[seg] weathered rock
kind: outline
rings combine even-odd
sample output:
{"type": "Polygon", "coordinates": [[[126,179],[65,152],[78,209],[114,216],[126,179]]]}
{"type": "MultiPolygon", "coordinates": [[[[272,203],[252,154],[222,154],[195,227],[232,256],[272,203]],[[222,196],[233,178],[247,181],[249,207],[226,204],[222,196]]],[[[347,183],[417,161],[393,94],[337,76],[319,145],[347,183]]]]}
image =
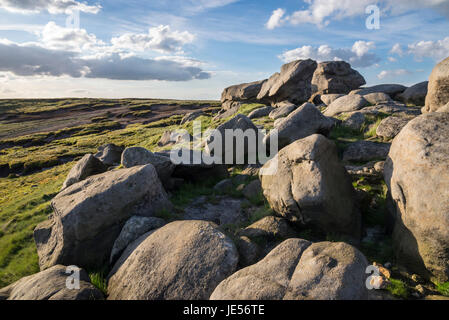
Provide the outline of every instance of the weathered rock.
{"type": "Polygon", "coordinates": [[[165,221],[162,219],[154,217],[145,217],[133,216],[127,221],[121,231],[119,236],[115,241],[113,246],[110,258],[110,264],[114,263],[120,256],[127,246],[136,240],[141,236],[146,233],[152,230],[157,229],[165,225],[165,221]]]}
{"type": "Polygon", "coordinates": [[[175,165],[171,162],[170,158],[165,157],[157,155],[146,149],[141,147],[129,147],[131,148],[126,148],[122,154],[121,164],[126,168],[130,168],[136,166],[140,166],[150,164],[154,166],[162,183],[166,186],[170,181],[171,176],[175,169],[175,165]]]}
{"type": "Polygon", "coordinates": [[[421,106],[425,105],[425,102],[428,90],[428,86],[429,82],[425,81],[417,84],[411,87],[406,90],[401,94],[398,97],[398,99],[406,104],[412,104],[417,106],[421,106]]]}
{"type": "Polygon", "coordinates": [[[101,145],[98,149],[98,153],[94,155],[97,158],[106,165],[109,166],[117,165],[119,164],[121,159],[121,155],[124,149],[123,147],[112,144],[107,144],[102,146],[101,145]]]}
{"type": "Polygon", "coordinates": [[[355,131],[360,131],[364,123],[366,118],[364,113],[360,112],[352,112],[348,118],[342,122],[342,125],[346,127],[350,128],[355,131]]]}
{"type": "Polygon", "coordinates": [[[275,120],[273,124],[274,128],[276,128],[287,118],[285,117],[281,117],[283,118],[279,118],[275,120]]]}
{"type": "Polygon", "coordinates": [[[73,271],[62,265],[57,265],[46,270],[30,276],[21,279],[7,287],[0,290],[0,300],[28,300],[104,300],[104,295],[90,283],[89,277],[83,269],[79,269],[80,282],[79,283],[79,289],[69,289],[67,286],[67,281],[72,274],[73,276],[73,271]]]}
{"type": "Polygon", "coordinates": [[[265,117],[269,115],[273,110],[273,107],[269,106],[266,106],[255,110],[251,112],[248,116],[249,119],[255,119],[265,117]]]}
{"type": "Polygon", "coordinates": [[[449,103],[449,57],[444,60],[435,66],[433,70],[429,79],[428,89],[428,93],[426,97],[425,106],[425,112],[436,112],[440,108],[448,103],[449,103]]]}
{"type": "Polygon", "coordinates": [[[387,143],[379,143],[368,141],[358,141],[348,145],[343,154],[343,161],[362,162],[366,162],[374,160],[384,160],[387,158],[391,145],[387,143]]]}
{"type": "Polygon", "coordinates": [[[260,181],[258,180],[254,180],[246,186],[243,190],[243,194],[248,200],[255,199],[261,194],[262,194],[262,190],[260,181]]]}
{"type": "Polygon", "coordinates": [[[239,265],[243,267],[245,267],[257,263],[260,258],[261,250],[257,244],[247,237],[243,236],[237,240],[237,246],[239,254],[239,265]]]}
{"type": "Polygon", "coordinates": [[[231,101],[227,101],[223,103],[222,104],[222,108],[214,118],[215,119],[223,119],[231,116],[237,113],[241,107],[241,102],[231,101]]]}
{"type": "Polygon", "coordinates": [[[223,164],[243,164],[248,163],[249,159],[253,159],[256,160],[257,150],[257,143],[259,136],[259,131],[249,118],[239,113],[237,116],[219,126],[211,135],[207,140],[206,151],[212,154],[213,153],[217,158],[221,157],[223,164]],[[226,135],[226,130],[231,130],[235,133],[239,133],[240,129],[242,133],[249,133],[253,135],[253,140],[245,139],[243,145],[243,149],[237,149],[237,140],[235,135],[230,142],[226,135]],[[230,155],[234,158],[227,159],[230,155]]]}
{"type": "Polygon", "coordinates": [[[280,118],[286,117],[291,113],[297,108],[297,106],[291,103],[282,103],[282,105],[281,105],[270,112],[269,117],[274,120],[276,120],[280,118]]]}
{"type": "Polygon", "coordinates": [[[392,100],[390,96],[385,93],[381,92],[377,92],[373,93],[370,93],[363,96],[363,98],[371,104],[374,105],[383,104],[392,102],[392,100]]]}
{"type": "Polygon", "coordinates": [[[314,244],[300,239],[290,239],[283,242],[268,254],[263,260],[256,264],[240,270],[222,282],[215,290],[210,300],[329,300],[360,300],[368,298],[368,291],[365,287],[367,260],[358,250],[348,244],[323,242],[314,244]]]}
{"type": "Polygon", "coordinates": [[[261,80],[263,81],[258,81],[250,83],[246,83],[232,86],[227,88],[223,91],[221,101],[223,103],[227,101],[254,101],[259,93],[263,85],[266,80],[261,80]]]}
{"type": "Polygon", "coordinates": [[[286,239],[295,237],[297,234],[293,228],[289,224],[287,220],[282,218],[272,216],[268,216],[254,223],[243,230],[239,234],[246,237],[251,238],[256,238],[261,237],[273,240],[274,239],[286,239]]]}
{"type": "Polygon", "coordinates": [[[238,253],[232,241],[227,237],[212,223],[199,221],[179,221],[168,224],[147,236],[143,236],[130,246],[119,260],[109,276],[108,291],[110,300],[207,300],[215,288],[219,283],[234,272],[238,263],[238,253]]]}
{"type": "Polygon", "coordinates": [[[368,262],[364,255],[357,249],[345,243],[338,243],[323,242],[313,244],[304,251],[294,272],[289,283],[284,299],[287,300],[366,300],[368,297],[368,291],[365,284],[367,276],[365,272],[368,266],[368,262]]]}
{"type": "Polygon", "coordinates": [[[394,140],[385,167],[385,179],[395,205],[394,212],[396,223],[394,228],[393,239],[398,262],[409,270],[427,278],[434,278],[441,282],[449,281],[449,113],[430,113],[421,116],[408,123],[394,140]]]}
{"type": "Polygon", "coordinates": [[[185,115],[181,121],[180,125],[181,124],[182,125],[187,123],[193,121],[199,117],[205,114],[204,111],[200,110],[198,111],[192,112],[185,115]]]}
{"type": "Polygon", "coordinates": [[[178,144],[189,144],[192,140],[193,142],[193,137],[189,134],[183,134],[179,132],[173,131],[165,131],[162,136],[159,142],[158,141],[158,146],[161,147],[178,144]]]}
{"type": "Polygon", "coordinates": [[[330,104],[324,113],[325,116],[332,117],[345,112],[357,111],[368,105],[368,101],[367,101],[360,95],[346,95],[336,100],[330,104]]]}
{"type": "Polygon", "coordinates": [[[383,138],[383,139],[388,140],[392,139],[398,135],[399,133],[412,119],[411,117],[403,117],[391,116],[381,121],[376,131],[376,135],[383,138]]]}
{"type": "Polygon", "coordinates": [[[289,284],[292,275],[303,253],[312,243],[301,239],[290,239],[285,241],[273,250],[262,260],[256,264],[240,270],[219,284],[209,299],[213,300],[282,300],[289,284]]]}
{"type": "Polygon", "coordinates": [[[74,265],[85,267],[98,267],[108,260],[115,240],[119,234],[122,226],[131,216],[151,216],[159,210],[172,207],[153,166],[146,166],[117,170],[94,176],[71,186],[60,193],[51,201],[54,213],[51,219],[38,226],[34,233],[41,270],[48,268],[57,264],[74,265]]]}
{"type": "Polygon", "coordinates": [[[286,100],[296,104],[300,104],[308,101],[312,93],[311,82],[315,71],[317,67],[316,61],[310,60],[299,60],[283,65],[280,73],[276,73],[269,78],[268,81],[264,82],[260,91],[257,97],[258,100],[267,101],[274,103],[280,102],[286,100]]]}
{"type": "Polygon", "coordinates": [[[214,186],[214,190],[221,193],[225,193],[233,189],[234,187],[232,180],[233,179],[225,179],[221,181],[214,186]]]}
{"type": "Polygon", "coordinates": [[[324,94],[320,96],[321,101],[327,106],[328,106],[333,102],[339,98],[343,97],[345,95],[343,94],[324,94]]]}
{"type": "Polygon", "coordinates": [[[405,86],[397,84],[381,84],[383,85],[378,85],[370,87],[362,88],[350,92],[350,95],[354,94],[358,94],[363,96],[372,93],[380,92],[384,93],[388,95],[393,99],[396,99],[396,96],[404,92],[407,88],[405,86]]]}
{"type": "MultiPolygon", "coordinates": [[[[313,104],[305,103],[286,118],[281,123],[277,125],[278,134],[279,148],[284,147],[295,141],[309,136],[313,134],[319,133],[327,136],[334,125],[334,122],[323,115],[313,104]]],[[[266,137],[265,141],[269,141],[271,134],[266,137]]]]}
{"type": "Polygon", "coordinates": [[[448,103],[444,106],[439,108],[436,112],[449,112],[449,103],[448,103]]]}
{"type": "Polygon", "coordinates": [[[246,220],[246,217],[242,209],[242,200],[225,197],[216,197],[215,201],[212,203],[204,196],[203,196],[196,199],[188,206],[184,210],[183,220],[201,220],[214,222],[219,225],[237,224],[246,220]]]}
{"type": "Polygon", "coordinates": [[[312,94],[317,93],[340,94],[348,94],[351,90],[357,89],[361,86],[366,84],[365,80],[361,74],[351,68],[350,64],[343,61],[331,61],[319,63],[314,73],[311,84],[312,84],[312,94]]]}
{"type": "Polygon", "coordinates": [[[354,190],[346,171],[339,161],[337,149],[335,144],[321,135],[313,135],[304,139],[296,141],[279,152],[276,157],[264,165],[268,168],[277,161],[278,168],[275,175],[260,175],[265,197],[276,212],[290,220],[305,225],[310,225],[318,228],[325,232],[331,232],[351,236],[358,240],[361,230],[360,214],[356,208],[354,201],[354,190]]]}
{"type": "Polygon", "coordinates": [[[87,178],[87,177],[105,172],[107,168],[101,161],[96,158],[91,154],[86,154],[82,159],[78,161],[75,165],[70,171],[65,181],[64,181],[62,189],[64,189],[74,184],[87,178]]]}

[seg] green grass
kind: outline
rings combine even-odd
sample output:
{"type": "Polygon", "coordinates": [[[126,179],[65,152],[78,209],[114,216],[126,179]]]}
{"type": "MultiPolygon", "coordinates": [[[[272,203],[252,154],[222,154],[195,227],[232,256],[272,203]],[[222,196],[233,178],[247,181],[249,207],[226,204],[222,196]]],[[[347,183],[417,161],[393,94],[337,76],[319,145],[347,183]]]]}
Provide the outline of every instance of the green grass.
{"type": "Polygon", "coordinates": [[[97,271],[90,272],[88,273],[91,283],[98,289],[106,296],[107,294],[107,277],[108,273],[107,268],[104,268],[104,269],[97,271]]]}
{"type": "Polygon", "coordinates": [[[437,283],[435,284],[436,288],[437,291],[444,296],[449,297],[449,282],[445,282],[447,283],[437,283]]]}
{"type": "Polygon", "coordinates": [[[407,299],[409,296],[409,291],[404,281],[391,278],[389,279],[390,283],[390,284],[387,288],[388,291],[394,296],[403,299],[407,299]]]}

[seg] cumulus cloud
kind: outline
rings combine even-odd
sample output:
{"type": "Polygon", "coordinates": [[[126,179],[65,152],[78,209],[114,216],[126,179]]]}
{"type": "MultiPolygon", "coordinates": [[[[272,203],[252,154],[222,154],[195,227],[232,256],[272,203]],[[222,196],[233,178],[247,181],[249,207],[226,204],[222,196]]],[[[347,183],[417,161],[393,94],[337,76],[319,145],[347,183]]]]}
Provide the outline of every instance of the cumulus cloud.
{"type": "Polygon", "coordinates": [[[285,21],[282,19],[285,14],[285,10],[280,8],[278,9],[273,11],[273,12],[270,18],[266,24],[266,28],[270,30],[274,29],[277,27],[281,26],[285,21]]]}
{"type": "Polygon", "coordinates": [[[205,72],[200,68],[165,59],[151,59],[135,57],[133,56],[124,58],[117,53],[89,59],[82,58],[75,52],[59,50],[53,50],[33,45],[22,45],[6,41],[0,41],[0,71],[12,73],[19,76],[68,76],[76,78],[82,77],[93,78],[99,78],[119,80],[156,80],[179,81],[186,81],[194,79],[206,79],[210,77],[209,73],[205,72]]]}
{"type": "Polygon", "coordinates": [[[384,70],[382,71],[377,75],[378,79],[382,80],[386,78],[394,78],[400,76],[411,74],[412,74],[412,72],[408,70],[404,69],[398,69],[394,70],[384,70]]]}
{"type": "MultiPolygon", "coordinates": [[[[321,27],[327,25],[332,21],[366,14],[366,9],[369,5],[376,4],[376,1],[368,0],[343,0],[339,1],[333,0],[306,0],[308,7],[304,10],[299,10],[286,17],[284,21],[289,21],[291,24],[296,25],[308,23],[317,25],[321,27]]],[[[396,15],[415,9],[424,8],[431,8],[439,13],[449,17],[449,1],[445,0],[378,0],[377,3],[383,11],[396,15]]],[[[278,28],[281,24],[274,26],[278,28]]]]}
{"type": "Polygon", "coordinates": [[[187,31],[180,32],[171,30],[170,26],[159,25],[158,27],[150,28],[148,33],[143,34],[127,33],[119,37],[112,38],[111,42],[114,48],[119,49],[124,49],[141,52],[148,50],[153,50],[164,53],[182,52],[182,48],[184,45],[194,42],[195,36],[187,31]]]}
{"type": "Polygon", "coordinates": [[[47,11],[52,14],[60,14],[73,12],[74,10],[78,10],[82,12],[96,14],[103,8],[99,5],[89,5],[86,3],[73,0],[0,0],[0,7],[6,10],[11,12],[22,13],[38,13],[43,11],[47,11]]]}
{"type": "Polygon", "coordinates": [[[279,57],[282,61],[287,63],[295,60],[304,59],[312,59],[320,62],[325,61],[338,61],[343,60],[349,62],[354,67],[369,67],[379,62],[380,58],[375,54],[370,52],[375,46],[374,42],[356,41],[351,48],[334,49],[328,45],[322,45],[319,47],[305,46],[284,52],[279,57]]]}
{"type": "Polygon", "coordinates": [[[404,50],[400,44],[395,44],[390,51],[390,53],[395,54],[401,57],[407,54],[412,55],[418,60],[425,58],[431,58],[437,61],[442,60],[449,56],[449,37],[443,38],[445,39],[434,41],[421,41],[409,44],[404,50]]]}

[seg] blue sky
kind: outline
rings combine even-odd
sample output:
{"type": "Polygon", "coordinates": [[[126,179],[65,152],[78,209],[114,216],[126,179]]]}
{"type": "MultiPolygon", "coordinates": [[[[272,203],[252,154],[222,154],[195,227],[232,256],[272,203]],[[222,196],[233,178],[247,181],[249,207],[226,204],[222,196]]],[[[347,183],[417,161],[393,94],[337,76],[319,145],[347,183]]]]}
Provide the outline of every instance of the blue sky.
{"type": "Polygon", "coordinates": [[[365,76],[369,85],[384,83],[399,83],[408,85],[427,80],[434,65],[449,55],[449,0],[309,0],[305,1],[221,0],[84,1],[68,0],[0,0],[0,98],[31,97],[94,97],[117,98],[127,97],[195,99],[218,99],[223,89],[229,85],[263,79],[278,71],[282,64],[297,59],[311,58],[320,61],[345,59],[365,76]],[[369,15],[365,10],[370,5],[377,5],[380,11],[380,29],[368,30],[365,23],[369,15]],[[77,19],[67,19],[76,16],[79,11],[79,25],[72,23],[77,19]]]}

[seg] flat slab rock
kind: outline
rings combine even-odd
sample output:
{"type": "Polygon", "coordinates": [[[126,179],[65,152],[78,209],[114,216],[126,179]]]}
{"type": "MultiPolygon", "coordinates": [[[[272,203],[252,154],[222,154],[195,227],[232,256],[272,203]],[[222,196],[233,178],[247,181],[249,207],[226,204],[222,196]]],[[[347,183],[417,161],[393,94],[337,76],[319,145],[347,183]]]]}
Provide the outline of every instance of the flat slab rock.
{"type": "Polygon", "coordinates": [[[226,197],[217,197],[212,204],[205,195],[194,200],[191,205],[185,208],[183,219],[188,220],[199,220],[210,221],[220,225],[233,224],[245,221],[246,220],[246,216],[242,209],[242,200],[226,197]]]}
{"type": "Polygon", "coordinates": [[[387,158],[391,145],[387,143],[379,143],[368,141],[357,141],[359,142],[352,143],[346,148],[343,154],[343,161],[362,162],[366,162],[374,160],[384,160],[387,158]]]}

